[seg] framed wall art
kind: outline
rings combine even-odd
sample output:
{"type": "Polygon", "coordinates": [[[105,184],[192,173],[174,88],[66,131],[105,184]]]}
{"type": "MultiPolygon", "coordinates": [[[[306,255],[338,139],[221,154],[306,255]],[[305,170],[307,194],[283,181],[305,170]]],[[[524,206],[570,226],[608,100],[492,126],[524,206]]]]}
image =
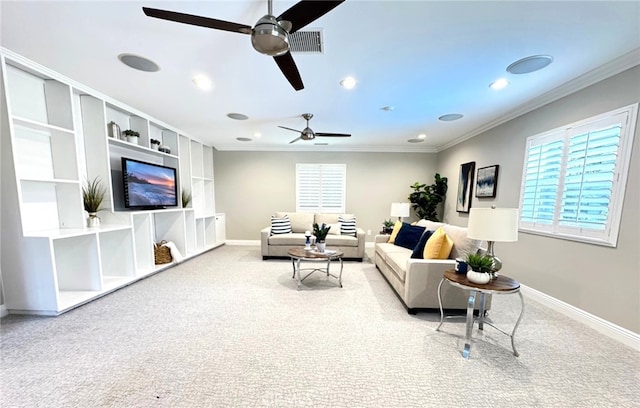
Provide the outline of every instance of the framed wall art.
{"type": "Polygon", "coordinates": [[[497,183],[499,165],[493,165],[491,166],[483,167],[478,169],[477,176],[476,193],[476,197],[481,198],[492,198],[496,197],[497,183]]]}
{"type": "Polygon", "coordinates": [[[461,165],[459,178],[456,208],[456,212],[469,213],[471,202],[473,185],[475,170],[475,162],[469,162],[461,165]]]}

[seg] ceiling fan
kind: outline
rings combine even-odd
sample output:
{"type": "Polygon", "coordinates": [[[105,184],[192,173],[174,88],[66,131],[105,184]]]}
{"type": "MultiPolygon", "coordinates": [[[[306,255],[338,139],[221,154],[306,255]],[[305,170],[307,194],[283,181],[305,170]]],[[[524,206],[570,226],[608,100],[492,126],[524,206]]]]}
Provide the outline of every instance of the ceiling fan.
{"type": "Polygon", "coordinates": [[[272,0],[268,0],[268,14],[259,19],[253,28],[247,25],[171,11],[143,7],[143,11],[147,16],[181,23],[250,35],[253,47],[259,52],[268,55],[273,56],[276,63],[293,88],[298,91],[304,88],[301,77],[289,49],[288,35],[297,31],[319,18],[341,4],[345,0],[331,1],[317,1],[313,0],[301,1],[295,4],[276,18],[272,11],[272,0]]]}
{"type": "Polygon", "coordinates": [[[312,140],[318,137],[351,137],[351,134],[336,133],[332,133],[314,132],[309,126],[309,121],[314,115],[310,113],[305,113],[301,115],[307,122],[306,128],[302,131],[282,126],[278,126],[278,127],[300,133],[299,137],[289,142],[290,144],[298,141],[299,140],[312,140]]]}

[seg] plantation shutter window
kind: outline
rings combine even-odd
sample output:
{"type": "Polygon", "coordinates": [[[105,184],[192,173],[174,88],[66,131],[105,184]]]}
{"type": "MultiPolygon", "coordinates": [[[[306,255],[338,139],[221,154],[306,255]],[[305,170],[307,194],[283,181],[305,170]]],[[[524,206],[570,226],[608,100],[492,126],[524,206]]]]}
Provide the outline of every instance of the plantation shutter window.
{"type": "Polygon", "coordinates": [[[296,212],[305,212],[345,213],[345,207],[346,164],[296,164],[296,212]]]}
{"type": "Polygon", "coordinates": [[[526,148],[520,199],[520,230],[530,232],[611,246],[616,246],[623,200],[637,113],[638,103],[627,107],[528,138],[526,148]]]}

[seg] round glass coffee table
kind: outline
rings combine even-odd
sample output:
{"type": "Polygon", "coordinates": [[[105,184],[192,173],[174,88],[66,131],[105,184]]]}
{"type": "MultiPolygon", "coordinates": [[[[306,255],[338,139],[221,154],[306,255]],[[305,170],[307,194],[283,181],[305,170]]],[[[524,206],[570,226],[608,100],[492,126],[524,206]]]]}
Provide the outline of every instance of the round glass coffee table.
{"type": "Polygon", "coordinates": [[[323,272],[327,277],[331,277],[337,279],[339,286],[342,287],[342,283],[341,279],[343,268],[343,262],[342,257],[344,253],[338,250],[327,250],[323,253],[317,252],[315,249],[307,250],[301,247],[288,249],[288,254],[291,258],[293,266],[293,274],[292,278],[297,278],[297,289],[299,290],[301,282],[315,272],[323,272]],[[325,263],[324,267],[301,268],[301,261],[310,262],[321,262],[325,263]],[[335,275],[330,272],[331,260],[338,260],[340,263],[340,269],[339,274],[335,275]],[[303,277],[301,276],[303,272],[309,272],[303,277]]]}

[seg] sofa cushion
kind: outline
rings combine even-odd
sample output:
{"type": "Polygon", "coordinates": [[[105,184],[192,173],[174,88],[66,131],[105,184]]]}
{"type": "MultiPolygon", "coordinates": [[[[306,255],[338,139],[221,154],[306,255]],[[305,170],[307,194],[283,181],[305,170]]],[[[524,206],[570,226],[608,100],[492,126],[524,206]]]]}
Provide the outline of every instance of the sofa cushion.
{"type": "Polygon", "coordinates": [[[418,243],[422,235],[426,228],[419,226],[414,226],[407,223],[403,223],[394,241],[394,245],[400,246],[408,249],[413,250],[418,243]]]}
{"type": "Polygon", "coordinates": [[[424,253],[424,259],[446,259],[449,257],[451,250],[453,246],[453,241],[447,235],[443,227],[439,227],[428,240],[425,246],[424,253]]]}
{"type": "Polygon", "coordinates": [[[330,224],[326,224],[326,226],[330,227],[328,234],[331,235],[340,235],[341,233],[341,224],[337,222],[337,223],[330,224]]]}
{"type": "Polygon", "coordinates": [[[283,217],[284,215],[288,215],[291,221],[292,232],[297,233],[303,233],[306,231],[312,231],[312,225],[314,222],[314,213],[283,212],[276,212],[276,217],[283,217]]]}
{"type": "Polygon", "coordinates": [[[338,216],[338,221],[340,222],[341,228],[341,234],[346,235],[356,236],[357,232],[356,225],[356,218],[354,214],[349,216],[345,215],[338,216]]]}
{"type": "Polygon", "coordinates": [[[388,243],[393,244],[403,223],[399,220],[394,224],[394,227],[388,241],[388,243]]]}
{"type": "Polygon", "coordinates": [[[271,235],[282,234],[287,234],[292,232],[291,223],[289,216],[285,215],[282,217],[271,216],[271,235]]]}
{"type": "Polygon", "coordinates": [[[283,234],[273,235],[268,238],[268,244],[276,246],[300,246],[304,245],[306,238],[304,233],[291,233],[287,234],[283,234]]]}
{"type": "Polygon", "coordinates": [[[446,224],[439,222],[432,221],[424,219],[422,219],[418,221],[415,225],[422,226],[429,230],[435,231],[436,230],[440,227],[449,224],[446,224]]]}
{"type": "Polygon", "coordinates": [[[424,259],[424,249],[428,240],[432,235],[434,231],[425,229],[418,242],[414,248],[412,253],[411,258],[418,259],[424,259]]]}
{"type": "Polygon", "coordinates": [[[334,246],[351,247],[358,247],[358,240],[356,237],[344,235],[328,235],[326,239],[326,244],[329,249],[334,246]]]}
{"type": "Polygon", "coordinates": [[[407,260],[410,259],[411,251],[407,249],[403,249],[402,251],[398,251],[392,252],[387,254],[386,261],[389,266],[400,279],[403,283],[405,280],[407,264],[407,260]]]}
{"type": "Polygon", "coordinates": [[[453,247],[449,256],[450,259],[454,259],[459,257],[466,258],[466,255],[470,253],[475,253],[478,249],[481,241],[467,238],[467,228],[447,224],[443,226],[444,230],[449,238],[453,241],[453,247]]]}

